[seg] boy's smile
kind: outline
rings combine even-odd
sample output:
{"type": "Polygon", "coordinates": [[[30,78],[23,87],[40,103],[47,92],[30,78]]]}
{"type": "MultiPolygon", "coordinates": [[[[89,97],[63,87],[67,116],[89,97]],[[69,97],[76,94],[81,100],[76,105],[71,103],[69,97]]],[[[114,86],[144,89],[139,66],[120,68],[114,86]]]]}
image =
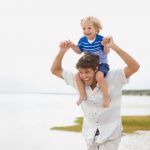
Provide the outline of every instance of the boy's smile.
{"type": "Polygon", "coordinates": [[[93,23],[90,21],[86,21],[82,27],[83,31],[83,34],[90,40],[94,40],[96,37],[97,32],[95,28],[94,27],[93,23]]]}

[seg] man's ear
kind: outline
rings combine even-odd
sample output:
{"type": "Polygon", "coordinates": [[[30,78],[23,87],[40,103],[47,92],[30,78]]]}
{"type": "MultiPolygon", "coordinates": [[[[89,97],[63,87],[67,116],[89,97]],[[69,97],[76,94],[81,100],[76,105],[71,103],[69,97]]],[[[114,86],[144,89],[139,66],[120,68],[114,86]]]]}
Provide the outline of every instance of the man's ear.
{"type": "Polygon", "coordinates": [[[95,72],[97,72],[99,67],[98,65],[95,70],[95,72]]]}

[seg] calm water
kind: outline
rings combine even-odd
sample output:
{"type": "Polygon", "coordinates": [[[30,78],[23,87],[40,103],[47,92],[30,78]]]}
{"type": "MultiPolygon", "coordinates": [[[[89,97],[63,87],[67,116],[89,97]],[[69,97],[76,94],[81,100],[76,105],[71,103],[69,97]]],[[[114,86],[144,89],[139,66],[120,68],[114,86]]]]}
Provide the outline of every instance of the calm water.
{"type": "MultiPolygon", "coordinates": [[[[37,111],[41,112],[46,113],[50,112],[51,114],[60,115],[61,113],[62,118],[67,117],[68,112],[69,114],[68,116],[77,116],[82,114],[80,107],[76,106],[76,101],[78,97],[77,95],[61,95],[51,94],[53,95],[47,94],[26,94],[18,93],[20,94],[14,93],[8,93],[10,94],[3,93],[5,94],[0,94],[0,115],[4,115],[12,113],[13,114],[24,113],[28,113],[37,111]]],[[[122,115],[150,115],[150,96],[123,96],[122,99],[122,115]]]]}
{"type": "MultiPolygon", "coordinates": [[[[0,149],[5,150],[54,150],[60,149],[63,146],[67,146],[63,149],[70,149],[71,145],[64,144],[65,140],[68,143],[74,144],[73,140],[68,141],[71,137],[77,138],[74,140],[81,144],[82,148],[76,147],[76,149],[81,149],[85,147],[83,140],[80,134],[70,133],[66,133],[61,134],[55,131],[49,130],[51,127],[63,125],[69,125],[73,124],[75,118],[82,115],[81,108],[75,105],[77,97],[76,95],[59,95],[37,94],[8,94],[0,94],[0,149]],[[58,146],[57,141],[59,141],[60,148],[53,148],[58,146]],[[64,141],[61,140],[64,139],[64,141]]],[[[124,96],[122,103],[122,115],[150,115],[150,97],[146,96],[124,96]]]]}
{"type": "Polygon", "coordinates": [[[123,96],[122,101],[122,115],[150,115],[150,96],[123,96]]]}

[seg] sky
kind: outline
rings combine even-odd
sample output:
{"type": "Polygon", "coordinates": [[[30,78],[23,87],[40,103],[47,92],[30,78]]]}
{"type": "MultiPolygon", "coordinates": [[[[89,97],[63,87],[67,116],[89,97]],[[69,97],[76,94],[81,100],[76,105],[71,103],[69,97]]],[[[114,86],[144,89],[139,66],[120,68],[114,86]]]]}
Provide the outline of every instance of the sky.
{"type": "MultiPolygon", "coordinates": [[[[149,0],[137,0],[139,1],[131,0],[112,0],[114,1],[106,0],[89,0],[75,1],[65,0],[61,1],[57,0],[53,1],[45,0],[6,0],[4,1],[0,1],[0,91],[16,91],[39,92],[55,92],[60,93],[64,92],[67,93],[74,92],[74,89],[64,83],[64,81],[56,77],[50,73],[50,68],[55,57],[58,51],[59,43],[61,41],[70,39],[75,43],[77,43],[79,39],[83,34],[80,25],[80,20],[87,16],[95,16],[101,20],[103,28],[100,34],[104,36],[113,36],[115,42],[124,50],[133,56],[140,64],[140,69],[136,74],[132,76],[128,85],[125,85],[124,89],[150,89],[150,71],[149,67],[150,63],[149,53],[150,47],[149,41],[150,29],[150,17],[149,0]]],[[[75,68],[75,64],[81,55],[76,54],[70,49],[64,57],[63,67],[68,70],[77,71],[75,68]]],[[[125,65],[121,59],[112,50],[108,56],[109,64],[111,69],[124,67],[125,65]]]]}

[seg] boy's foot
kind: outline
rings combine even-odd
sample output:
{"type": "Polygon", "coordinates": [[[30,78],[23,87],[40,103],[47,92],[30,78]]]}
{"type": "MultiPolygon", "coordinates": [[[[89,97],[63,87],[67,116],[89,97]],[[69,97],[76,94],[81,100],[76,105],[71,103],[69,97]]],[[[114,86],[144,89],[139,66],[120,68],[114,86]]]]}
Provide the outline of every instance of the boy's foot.
{"type": "Polygon", "coordinates": [[[76,104],[79,105],[83,102],[81,101],[86,101],[87,97],[86,99],[86,96],[82,96],[84,97],[80,97],[78,101],[77,100],[76,104]]]}
{"type": "Polygon", "coordinates": [[[109,99],[104,99],[103,104],[104,107],[108,107],[110,103],[109,99]]]}
{"type": "Polygon", "coordinates": [[[80,105],[81,104],[83,100],[79,100],[75,103],[78,105],[80,105]]]}

